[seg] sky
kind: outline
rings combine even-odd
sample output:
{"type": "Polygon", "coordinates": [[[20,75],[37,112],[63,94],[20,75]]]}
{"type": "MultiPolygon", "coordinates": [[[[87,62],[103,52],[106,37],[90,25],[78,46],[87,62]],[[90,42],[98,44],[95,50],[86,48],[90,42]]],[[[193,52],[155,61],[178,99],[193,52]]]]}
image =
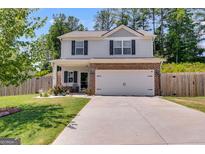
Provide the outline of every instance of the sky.
{"type": "MultiPolygon", "coordinates": [[[[93,30],[94,22],[94,18],[98,10],[99,12],[100,8],[43,8],[45,9],[40,9],[33,13],[32,16],[39,17],[43,18],[48,17],[48,18],[45,25],[41,28],[36,31],[36,37],[38,38],[40,35],[47,34],[50,26],[52,25],[53,21],[52,19],[54,14],[64,13],[67,16],[74,16],[80,19],[80,23],[81,23],[89,30],[93,30]]],[[[205,47],[205,43],[204,41],[199,44],[204,47],[205,47]]]]}
{"type": "Polygon", "coordinates": [[[46,34],[48,32],[49,28],[52,24],[53,19],[52,21],[53,14],[56,14],[63,13],[67,16],[74,16],[78,18],[82,24],[90,30],[92,30],[94,25],[94,18],[98,10],[100,10],[101,9],[93,8],[68,8],[70,9],[54,8],[56,9],[51,8],[47,9],[46,8],[44,9],[40,9],[31,15],[34,16],[38,16],[42,18],[48,17],[46,24],[41,28],[36,31],[36,33],[37,37],[41,35],[46,34]]]}

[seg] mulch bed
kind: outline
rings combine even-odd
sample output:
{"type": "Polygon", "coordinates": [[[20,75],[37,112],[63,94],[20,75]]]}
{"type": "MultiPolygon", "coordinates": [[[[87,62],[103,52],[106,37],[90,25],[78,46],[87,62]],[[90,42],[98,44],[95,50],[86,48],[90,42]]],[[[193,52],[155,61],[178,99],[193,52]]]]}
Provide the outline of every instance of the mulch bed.
{"type": "Polygon", "coordinates": [[[0,108],[0,117],[1,117],[13,114],[14,113],[16,113],[22,111],[18,108],[14,107],[11,107],[7,108],[0,108]]]}

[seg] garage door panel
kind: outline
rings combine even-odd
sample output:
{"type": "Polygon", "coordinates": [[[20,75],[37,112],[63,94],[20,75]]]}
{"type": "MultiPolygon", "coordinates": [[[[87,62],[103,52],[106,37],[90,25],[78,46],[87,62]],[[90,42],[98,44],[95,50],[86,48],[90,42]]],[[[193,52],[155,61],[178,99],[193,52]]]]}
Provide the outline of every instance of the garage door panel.
{"type": "Polygon", "coordinates": [[[154,94],[154,70],[96,70],[96,94],[101,95],[149,95],[153,96],[154,94]]]}

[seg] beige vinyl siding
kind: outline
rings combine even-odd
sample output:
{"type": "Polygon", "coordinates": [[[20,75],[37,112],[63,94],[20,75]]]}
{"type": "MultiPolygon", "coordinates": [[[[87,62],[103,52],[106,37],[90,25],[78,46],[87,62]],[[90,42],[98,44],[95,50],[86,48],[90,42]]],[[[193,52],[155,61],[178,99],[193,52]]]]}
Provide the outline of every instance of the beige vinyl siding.
{"type": "Polygon", "coordinates": [[[136,57],[153,57],[153,43],[151,39],[138,39],[140,40],[136,40],[136,57]]]}
{"type": "Polygon", "coordinates": [[[69,58],[71,55],[71,41],[66,40],[62,40],[61,43],[61,58],[65,59],[63,58],[69,58]]]}
{"type": "Polygon", "coordinates": [[[61,50],[61,57],[62,59],[71,58],[99,58],[122,57],[153,57],[153,51],[152,40],[150,39],[136,39],[136,54],[134,55],[110,55],[109,50],[109,40],[88,40],[88,55],[71,55],[71,40],[64,40],[60,43],[62,43],[61,50]]]}

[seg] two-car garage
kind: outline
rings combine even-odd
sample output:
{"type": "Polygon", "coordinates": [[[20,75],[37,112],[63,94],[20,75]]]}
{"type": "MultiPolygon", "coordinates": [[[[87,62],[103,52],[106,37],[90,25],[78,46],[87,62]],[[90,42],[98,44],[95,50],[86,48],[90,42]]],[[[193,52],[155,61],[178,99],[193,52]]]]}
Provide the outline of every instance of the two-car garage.
{"type": "Polygon", "coordinates": [[[95,93],[98,95],[128,95],[147,96],[154,96],[155,94],[155,77],[154,70],[96,70],[95,73],[95,93]]]}

